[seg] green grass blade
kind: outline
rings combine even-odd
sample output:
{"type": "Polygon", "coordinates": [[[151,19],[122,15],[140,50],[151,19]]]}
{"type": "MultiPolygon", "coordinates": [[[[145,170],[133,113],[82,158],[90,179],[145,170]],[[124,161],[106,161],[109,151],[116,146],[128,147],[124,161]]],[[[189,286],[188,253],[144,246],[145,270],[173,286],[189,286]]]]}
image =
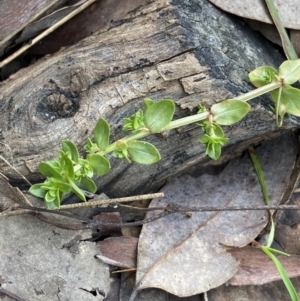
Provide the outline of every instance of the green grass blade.
{"type": "Polygon", "coordinates": [[[291,42],[283,25],[280,18],[276,8],[274,4],[273,0],[265,0],[266,3],[271,16],[280,36],[282,43],[283,48],[286,56],[289,60],[293,60],[298,59],[297,53],[296,52],[291,42]]]}
{"type": "Polygon", "coordinates": [[[269,247],[268,248],[268,249],[270,252],[286,256],[290,257],[289,256],[291,255],[287,253],[280,250],[269,247]]]}
{"type": "Polygon", "coordinates": [[[270,202],[268,194],[267,189],[266,183],[263,171],[257,155],[256,154],[253,146],[250,146],[248,149],[249,154],[254,167],[260,184],[264,199],[266,204],[270,206],[270,202]]]}
{"type": "Polygon", "coordinates": [[[275,225],[273,221],[273,217],[271,216],[270,220],[271,224],[269,235],[267,243],[267,247],[271,247],[272,244],[274,239],[275,233],[275,225]]]}
{"type": "Polygon", "coordinates": [[[297,293],[284,268],[280,262],[274,254],[272,254],[272,253],[268,247],[264,247],[264,246],[260,248],[268,255],[275,265],[288,291],[292,301],[300,301],[300,300],[297,293]]]}

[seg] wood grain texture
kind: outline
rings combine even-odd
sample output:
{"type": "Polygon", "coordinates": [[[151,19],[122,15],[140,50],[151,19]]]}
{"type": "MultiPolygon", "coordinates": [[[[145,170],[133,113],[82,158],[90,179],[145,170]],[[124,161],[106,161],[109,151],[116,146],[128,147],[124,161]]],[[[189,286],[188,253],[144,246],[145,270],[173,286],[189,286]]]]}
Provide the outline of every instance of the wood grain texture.
{"type": "MultiPolygon", "coordinates": [[[[0,89],[0,154],[9,160],[13,157],[15,167],[32,181],[42,178],[37,172],[37,165],[42,160],[49,160],[56,156],[62,139],[69,139],[78,144],[81,151],[87,137],[91,137],[93,127],[100,116],[105,117],[112,126],[112,140],[122,137],[122,118],[130,116],[134,111],[141,107],[144,98],[149,97],[154,99],[171,98],[177,103],[176,118],[189,115],[199,102],[209,107],[216,102],[252,90],[246,74],[258,66],[269,64],[277,67],[284,59],[266,41],[260,38],[242,22],[229,16],[215,8],[207,1],[177,1],[157,0],[151,1],[129,13],[123,20],[111,24],[111,27],[53,55],[42,59],[33,65],[20,71],[1,84],[0,89]]],[[[198,126],[189,126],[169,133],[168,137],[154,136],[147,139],[158,147],[163,159],[157,164],[146,166],[131,164],[111,158],[112,171],[97,181],[99,188],[109,196],[121,196],[152,191],[160,187],[171,177],[200,163],[207,162],[204,147],[197,142],[202,132],[198,126]]],[[[272,113],[269,108],[271,101],[266,95],[251,102],[253,108],[250,114],[241,122],[224,130],[230,139],[224,153],[245,149],[251,143],[267,139],[278,133],[272,113]]],[[[18,176],[1,161],[0,170],[12,180],[17,180],[18,176]]],[[[298,119],[288,117],[284,125],[284,130],[298,127],[298,119]]]]}

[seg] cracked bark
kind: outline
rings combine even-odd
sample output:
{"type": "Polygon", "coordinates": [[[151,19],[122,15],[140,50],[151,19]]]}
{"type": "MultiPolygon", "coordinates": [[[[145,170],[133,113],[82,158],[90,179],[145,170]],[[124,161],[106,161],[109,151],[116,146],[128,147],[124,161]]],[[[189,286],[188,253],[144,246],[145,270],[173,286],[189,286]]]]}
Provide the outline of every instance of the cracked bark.
{"type": "MultiPolygon", "coordinates": [[[[1,84],[0,89],[0,154],[9,160],[14,160],[14,166],[32,182],[42,179],[37,170],[38,162],[56,157],[62,139],[69,139],[75,142],[82,151],[87,137],[91,137],[93,127],[100,116],[106,118],[110,124],[112,133],[111,142],[122,137],[122,118],[127,117],[142,106],[142,102],[145,97],[156,99],[172,98],[177,103],[176,118],[187,116],[200,103],[209,107],[217,101],[235,96],[253,89],[248,80],[247,73],[259,66],[268,64],[277,67],[284,59],[270,44],[251,30],[241,21],[218,10],[207,1],[176,1],[157,0],[145,1],[145,5],[131,12],[122,20],[111,24],[110,28],[87,38],[78,43],[51,56],[42,59],[33,65],[20,71],[1,84]]],[[[153,191],[160,187],[170,178],[181,172],[208,161],[204,148],[198,141],[201,132],[200,128],[194,125],[170,132],[168,137],[156,136],[150,137],[146,140],[155,144],[162,154],[161,163],[145,167],[137,164],[131,164],[111,158],[112,168],[109,174],[97,180],[98,188],[111,197],[123,196],[153,191]]],[[[298,119],[289,117],[280,131],[276,129],[273,115],[269,108],[271,101],[265,96],[252,101],[252,112],[239,124],[225,128],[225,135],[231,139],[224,150],[224,154],[241,151],[250,144],[268,139],[284,130],[298,127],[298,119]]],[[[1,161],[0,170],[13,181],[20,181],[19,176],[1,161]]]]}

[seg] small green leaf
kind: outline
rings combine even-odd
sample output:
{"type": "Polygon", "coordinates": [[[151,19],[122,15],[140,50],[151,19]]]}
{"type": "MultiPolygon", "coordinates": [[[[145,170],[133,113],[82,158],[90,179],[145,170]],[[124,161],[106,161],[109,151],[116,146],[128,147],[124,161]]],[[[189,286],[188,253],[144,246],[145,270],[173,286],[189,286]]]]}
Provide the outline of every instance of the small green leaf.
{"type": "Polygon", "coordinates": [[[53,178],[52,179],[51,177],[50,182],[53,186],[51,187],[57,188],[55,189],[65,193],[69,193],[71,191],[71,187],[70,187],[69,183],[65,182],[62,182],[53,178]]]}
{"type": "Polygon", "coordinates": [[[200,126],[202,127],[205,133],[199,140],[201,143],[205,144],[206,148],[206,154],[211,158],[215,160],[216,160],[220,157],[221,153],[221,149],[224,144],[228,142],[229,139],[224,137],[224,133],[222,128],[217,124],[215,123],[211,124],[208,122],[203,122],[200,126]]]}
{"type": "Polygon", "coordinates": [[[77,163],[74,167],[75,176],[75,180],[80,179],[81,176],[85,176],[91,178],[92,178],[94,173],[92,168],[89,163],[86,159],[79,158],[78,165],[77,163]]]}
{"type": "Polygon", "coordinates": [[[129,155],[127,149],[120,150],[122,149],[117,149],[113,151],[112,155],[117,158],[121,159],[125,159],[128,163],[132,163],[131,162],[129,158],[129,155]]]}
{"type": "Polygon", "coordinates": [[[87,138],[87,142],[84,147],[84,148],[86,151],[86,152],[90,153],[94,153],[100,150],[99,149],[99,148],[95,142],[94,144],[90,138],[87,138]]]}
{"type": "Polygon", "coordinates": [[[106,150],[109,144],[110,131],[110,127],[106,120],[104,118],[100,118],[97,123],[94,130],[94,138],[97,145],[101,150],[106,150]]]}
{"type": "Polygon", "coordinates": [[[49,202],[47,202],[45,201],[46,208],[50,210],[52,210],[56,208],[57,208],[57,207],[54,202],[55,201],[49,202]]]}
{"type": "Polygon", "coordinates": [[[221,145],[219,144],[215,144],[211,143],[213,144],[208,144],[206,150],[206,155],[208,155],[211,159],[216,160],[220,157],[221,153],[221,145]]]}
{"type": "Polygon", "coordinates": [[[53,177],[57,179],[63,180],[63,178],[61,174],[55,169],[50,161],[46,161],[48,162],[41,162],[38,167],[39,170],[41,174],[47,177],[53,177]]]}
{"type": "MultiPolygon", "coordinates": [[[[279,111],[284,111],[290,114],[295,116],[300,117],[300,90],[296,88],[286,85],[282,86],[282,87],[280,103],[281,107],[279,111]]],[[[274,102],[277,103],[278,93],[279,93],[279,89],[278,89],[271,91],[271,96],[274,102]]],[[[279,112],[280,115],[284,115],[282,114],[279,112]]]]}
{"type": "Polygon", "coordinates": [[[146,126],[151,132],[152,133],[160,133],[164,127],[166,127],[171,121],[173,117],[175,109],[175,105],[173,101],[168,99],[164,99],[166,100],[161,100],[155,103],[154,103],[148,107],[144,115],[144,122],[146,126]]]}
{"type": "Polygon", "coordinates": [[[261,87],[270,83],[273,81],[277,80],[278,73],[277,70],[270,66],[262,66],[255,69],[255,70],[249,73],[249,78],[252,84],[256,87],[261,87]]]}
{"type": "Polygon", "coordinates": [[[93,180],[89,179],[91,178],[85,177],[81,177],[80,182],[80,183],[84,188],[93,193],[95,193],[97,189],[97,187],[93,180]]]}
{"type": "Polygon", "coordinates": [[[55,198],[55,194],[54,197],[52,194],[51,196],[51,191],[48,191],[45,195],[44,201],[45,200],[47,202],[54,202],[55,198]]]}
{"type": "Polygon", "coordinates": [[[53,197],[54,199],[56,196],[56,190],[54,189],[50,189],[48,192],[49,196],[53,197]]]}
{"type": "Polygon", "coordinates": [[[250,108],[251,108],[249,104],[243,101],[237,100],[231,99],[233,100],[225,100],[219,103],[212,106],[211,108],[211,112],[214,116],[213,117],[214,122],[215,122],[221,125],[231,125],[238,122],[239,121],[249,112],[250,108]]]}
{"type": "Polygon", "coordinates": [[[61,154],[61,160],[63,168],[64,174],[64,176],[70,178],[70,179],[74,179],[75,176],[73,163],[72,162],[70,158],[69,158],[67,154],[61,154]]]}
{"type": "MultiPolygon", "coordinates": [[[[214,136],[218,136],[214,138],[222,138],[224,137],[224,133],[223,130],[218,124],[214,123],[213,124],[212,126],[213,130],[214,136]]],[[[226,140],[225,144],[227,142],[226,140]]]]}
{"type": "Polygon", "coordinates": [[[77,163],[79,158],[79,153],[77,148],[75,144],[72,142],[68,140],[63,140],[62,143],[62,148],[65,153],[67,153],[69,152],[71,156],[71,159],[77,163]]]}
{"type": "Polygon", "coordinates": [[[106,174],[110,169],[110,163],[107,158],[99,154],[90,154],[88,155],[87,156],[87,160],[94,171],[98,176],[100,176],[106,174]]]}
{"type": "Polygon", "coordinates": [[[198,106],[198,110],[197,114],[203,113],[203,112],[207,111],[206,107],[200,104],[198,104],[197,108],[198,106]]]}
{"type": "Polygon", "coordinates": [[[121,159],[125,158],[124,155],[120,149],[117,149],[113,151],[112,154],[113,156],[119,159],[121,159]]]}
{"type": "Polygon", "coordinates": [[[134,131],[138,130],[143,127],[144,127],[144,125],[143,118],[144,120],[143,112],[140,108],[138,111],[129,118],[124,118],[123,121],[124,125],[123,127],[123,131],[134,131]]]}
{"type": "Polygon", "coordinates": [[[147,142],[132,140],[134,141],[130,141],[127,143],[128,147],[128,152],[130,156],[130,157],[134,162],[142,164],[152,164],[158,162],[161,158],[159,152],[155,147],[155,146],[147,142]]]}
{"type": "Polygon", "coordinates": [[[206,134],[204,136],[200,137],[199,141],[204,144],[211,144],[215,145],[216,144],[220,144],[222,146],[227,143],[229,139],[227,138],[220,137],[214,136],[210,136],[206,134]]]}
{"type": "Polygon", "coordinates": [[[41,188],[41,186],[45,183],[38,183],[40,184],[35,184],[30,187],[29,192],[33,195],[40,198],[44,198],[46,194],[47,190],[41,188]]]}
{"type": "Polygon", "coordinates": [[[84,194],[81,189],[77,186],[75,182],[70,179],[69,180],[69,184],[71,185],[72,189],[72,190],[82,201],[86,201],[85,195],[84,194]]]}
{"type": "Polygon", "coordinates": [[[125,158],[128,163],[132,163],[131,162],[129,158],[128,148],[127,143],[121,140],[117,140],[119,141],[116,141],[116,146],[117,148],[113,153],[114,156],[121,159],[125,158]]]}
{"type": "Polygon", "coordinates": [[[283,83],[286,85],[290,85],[294,83],[300,79],[300,59],[296,59],[298,60],[288,60],[282,63],[279,68],[279,78],[283,79],[283,83]]]}
{"type": "Polygon", "coordinates": [[[58,209],[60,206],[63,194],[61,191],[57,190],[56,193],[56,197],[54,201],[54,204],[58,209]]]}
{"type": "Polygon", "coordinates": [[[152,99],[148,98],[146,98],[145,97],[144,102],[145,111],[152,105],[155,103],[152,99]]]}

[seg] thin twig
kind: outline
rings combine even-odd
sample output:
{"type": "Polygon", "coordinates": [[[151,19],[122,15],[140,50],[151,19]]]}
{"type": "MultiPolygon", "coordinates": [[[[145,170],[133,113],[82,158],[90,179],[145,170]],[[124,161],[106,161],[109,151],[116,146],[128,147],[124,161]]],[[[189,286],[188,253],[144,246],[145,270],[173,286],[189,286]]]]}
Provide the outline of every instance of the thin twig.
{"type": "MultiPolygon", "coordinates": [[[[296,205],[263,205],[261,206],[240,206],[220,207],[205,207],[207,206],[201,207],[190,207],[174,206],[174,209],[172,209],[174,213],[187,212],[200,212],[221,211],[237,211],[252,210],[256,211],[257,210],[300,210],[300,206],[296,205]]],[[[154,208],[157,210],[162,210],[162,208],[158,209],[159,207],[154,208]]]]}
{"type": "MultiPolygon", "coordinates": [[[[32,185],[25,176],[23,176],[14,166],[13,167],[14,163],[13,156],[11,156],[13,165],[12,163],[11,165],[4,157],[0,155],[0,158],[10,167],[19,175],[23,178],[25,182],[27,182],[30,186],[32,185]]],[[[5,144],[1,142],[0,143],[3,145],[8,148],[11,154],[12,154],[12,152],[9,146],[10,145],[5,144]]],[[[2,175],[5,177],[3,174],[2,175]]]]}
{"type": "MultiPolygon", "coordinates": [[[[300,206],[298,205],[274,205],[250,206],[241,206],[219,207],[211,207],[207,206],[193,207],[182,206],[174,204],[170,204],[168,210],[173,212],[174,213],[200,212],[223,211],[233,211],[254,210],[252,211],[259,210],[300,210],[300,206]]],[[[167,207],[156,207],[142,208],[124,205],[119,204],[118,207],[123,208],[129,209],[131,208],[138,211],[143,212],[155,211],[160,210],[166,210],[167,207]]]]}
{"type": "Polygon", "coordinates": [[[67,205],[63,205],[55,209],[58,210],[74,209],[78,208],[96,206],[100,206],[106,204],[112,204],[124,202],[128,202],[135,201],[152,199],[157,198],[162,198],[164,197],[164,193],[152,193],[154,194],[149,194],[133,196],[126,197],[120,198],[107,199],[95,200],[96,198],[94,200],[83,203],[79,203],[67,205]]]}
{"type": "MultiPolygon", "coordinates": [[[[123,269],[110,272],[113,274],[118,273],[130,272],[133,272],[137,270],[137,268],[126,268],[128,269],[123,269]]],[[[98,255],[94,256],[97,257],[97,256],[98,255]]]]}
{"type": "Polygon", "coordinates": [[[85,220],[85,219],[80,217],[80,218],[73,214],[69,212],[60,211],[56,211],[44,208],[43,208],[20,204],[15,203],[8,207],[5,207],[6,203],[0,203],[0,216],[6,216],[22,214],[27,213],[48,213],[63,216],[65,217],[77,219],[81,221],[89,222],[91,220],[85,220]]]}
{"type": "Polygon", "coordinates": [[[35,44],[55,30],[87,7],[91,4],[97,0],[88,0],[76,9],[53,25],[36,37],[31,40],[30,45],[29,43],[23,46],[10,56],[5,59],[1,62],[0,63],[0,68],[7,64],[35,44]]]}
{"type": "Polygon", "coordinates": [[[25,182],[31,186],[32,185],[19,171],[7,161],[4,157],[0,155],[0,158],[10,167],[19,175],[23,178],[25,182]]]}
{"type": "Polygon", "coordinates": [[[16,300],[17,301],[27,301],[23,299],[12,293],[5,289],[0,286],[0,295],[1,293],[7,296],[12,299],[16,300]]]}
{"type": "MultiPolygon", "coordinates": [[[[38,218],[54,226],[66,229],[73,230],[98,229],[102,227],[108,226],[119,227],[131,227],[143,225],[154,221],[173,213],[185,214],[188,212],[203,212],[216,211],[214,212],[223,211],[233,211],[256,210],[300,210],[300,206],[296,205],[273,205],[269,206],[265,205],[261,206],[242,206],[220,207],[190,207],[178,206],[174,204],[169,204],[164,207],[140,208],[131,207],[136,210],[145,211],[143,212],[159,210],[163,211],[150,217],[139,221],[125,223],[121,222],[120,223],[99,221],[81,218],[73,215],[63,214],[63,212],[56,211],[39,208],[34,209],[34,207],[27,206],[32,210],[28,210],[26,213],[34,214],[40,212],[44,212],[58,214],[62,215],[82,221],[82,224],[63,224],[49,219],[41,214],[38,218]]],[[[119,204],[118,207],[125,206],[119,204]]],[[[6,214],[9,215],[10,211],[6,214]]]]}
{"type": "MultiPolygon", "coordinates": [[[[40,213],[31,212],[30,214],[33,215],[40,220],[46,223],[56,227],[68,230],[76,231],[81,230],[91,229],[93,228],[89,226],[85,226],[88,224],[82,223],[69,223],[71,222],[65,223],[61,222],[51,219],[44,215],[40,213]]],[[[78,219],[80,219],[79,217],[78,219]]]]}
{"type": "Polygon", "coordinates": [[[220,207],[188,207],[178,206],[174,204],[168,204],[167,206],[163,207],[143,208],[139,208],[146,211],[163,210],[162,212],[140,221],[125,223],[110,223],[99,221],[93,221],[88,225],[85,226],[88,228],[98,228],[102,226],[127,227],[139,226],[156,220],[166,216],[170,214],[176,213],[197,212],[222,211],[231,211],[254,210],[300,210],[300,206],[294,205],[283,205],[265,206],[267,205],[259,206],[242,206],[220,207]]]}
{"type": "MultiPolygon", "coordinates": [[[[186,215],[187,217],[191,217],[190,216],[189,212],[194,212],[231,211],[246,211],[253,210],[251,211],[262,210],[300,210],[300,205],[278,205],[244,206],[218,207],[211,207],[207,206],[199,207],[192,207],[182,206],[174,204],[170,204],[166,206],[158,207],[141,208],[137,207],[118,204],[114,211],[118,208],[123,208],[135,210],[142,212],[159,211],[166,211],[170,213],[178,213],[186,215]]],[[[66,216],[71,218],[75,217],[71,213],[55,210],[50,210],[45,208],[33,207],[25,205],[17,204],[13,204],[15,205],[5,212],[1,213],[0,216],[15,215],[24,213],[35,212],[53,213],[54,214],[66,216]],[[13,211],[17,208],[18,210],[13,211]]],[[[60,208],[63,209],[71,209],[69,208],[60,208]]],[[[106,207],[104,211],[108,211],[106,207]]],[[[80,217],[76,219],[81,219],[80,217]]],[[[1,212],[1,206],[0,209],[1,212]]]]}

